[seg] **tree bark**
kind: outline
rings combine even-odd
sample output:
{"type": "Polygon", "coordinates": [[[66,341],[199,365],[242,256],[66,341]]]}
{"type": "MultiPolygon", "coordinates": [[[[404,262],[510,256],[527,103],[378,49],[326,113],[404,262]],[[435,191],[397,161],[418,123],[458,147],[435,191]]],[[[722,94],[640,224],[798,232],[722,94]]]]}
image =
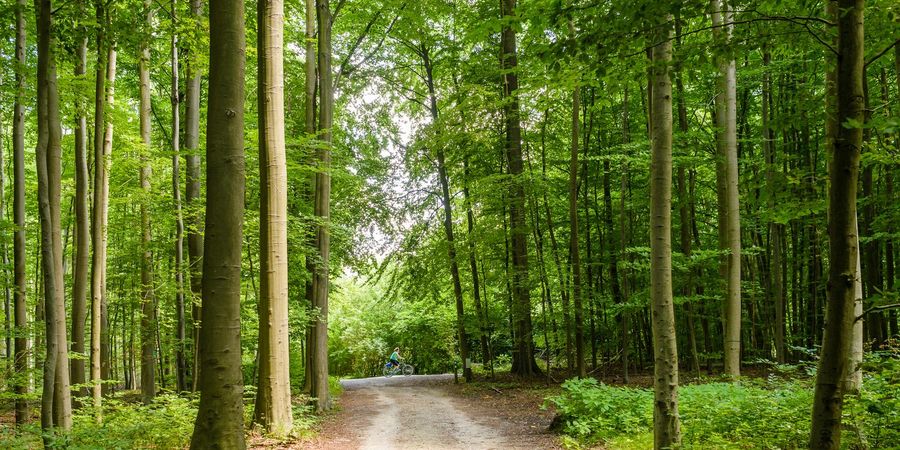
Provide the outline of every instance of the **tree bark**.
{"type": "Polygon", "coordinates": [[[287,204],[287,172],[285,148],[283,50],[283,36],[284,6],[283,0],[260,0],[257,5],[258,49],[258,114],[260,190],[260,294],[258,298],[259,327],[258,358],[258,384],[253,421],[275,435],[287,435],[292,429],[292,412],[289,369],[287,204]]]}
{"type": "Polygon", "coordinates": [[[856,202],[860,149],[862,145],[862,128],[853,124],[861,124],[864,119],[863,69],[864,53],[864,0],[839,0],[837,5],[840,12],[838,18],[837,123],[841,125],[837,127],[834,143],[828,150],[831,154],[828,218],[830,261],[825,331],[817,373],[809,447],[820,449],[840,449],[843,396],[842,383],[846,370],[854,322],[855,284],[859,275],[856,269],[858,257],[858,239],[855,221],[857,211],[856,202]]]}
{"type": "Polygon", "coordinates": [[[680,429],[677,403],[678,369],[671,269],[671,202],[672,168],[672,89],[669,72],[672,57],[671,26],[667,24],[661,34],[663,41],[652,49],[653,73],[653,93],[650,98],[652,123],[651,143],[650,216],[651,261],[650,286],[653,337],[654,343],[654,398],[654,449],[677,447],[680,442],[680,429]]]}
{"type": "Polygon", "coordinates": [[[191,449],[245,449],[243,418],[243,384],[240,349],[240,315],[242,236],[245,185],[243,128],[244,124],[245,43],[244,4],[242,0],[223,0],[210,4],[210,43],[209,94],[207,126],[207,179],[204,251],[202,276],[203,322],[200,332],[200,370],[198,383],[200,402],[191,443],[191,449]]]}
{"type": "MultiPolygon", "coordinates": [[[[66,331],[66,313],[64,301],[65,288],[63,283],[62,244],[60,226],[61,156],[61,130],[53,33],[51,0],[35,0],[38,40],[37,53],[38,57],[37,80],[38,143],[36,149],[36,159],[38,182],[38,198],[41,233],[41,259],[42,263],[46,332],[46,356],[44,361],[41,421],[42,429],[51,432],[54,427],[69,431],[72,425],[72,415],[66,331]]],[[[52,432],[45,435],[45,445],[49,444],[52,432]]]]}
{"type": "Polygon", "coordinates": [[[319,310],[313,326],[315,347],[311,348],[313,373],[311,384],[311,396],[315,398],[316,411],[331,410],[331,400],[328,388],[328,338],[327,331],[329,278],[330,234],[331,153],[334,99],[332,65],[331,41],[332,19],[329,0],[316,0],[318,32],[318,45],[319,89],[320,93],[318,126],[320,142],[317,152],[318,170],[316,176],[314,214],[320,222],[316,230],[316,238],[318,258],[313,276],[313,306],[319,310]]]}
{"type": "MultiPolygon", "coordinates": [[[[768,287],[770,296],[774,301],[775,315],[775,331],[774,335],[776,360],[780,363],[786,363],[785,324],[785,310],[784,283],[782,275],[782,255],[784,251],[782,243],[782,225],[770,220],[769,227],[769,233],[770,275],[768,287]]],[[[770,54],[768,49],[764,49],[763,61],[764,69],[762,87],[762,119],[763,145],[766,163],[766,180],[769,190],[768,205],[771,211],[775,208],[777,195],[776,184],[776,178],[777,166],[774,141],[774,132],[771,125],[772,109],[771,77],[768,67],[770,60],[770,54]]]]}
{"type": "MultiPolygon", "coordinates": [[[[584,332],[582,308],[581,277],[578,222],[578,177],[579,163],[578,158],[580,134],[580,109],[581,99],[580,86],[575,85],[572,95],[572,116],[570,165],[569,170],[569,209],[570,237],[569,247],[570,263],[572,271],[572,294],[574,313],[575,368],[577,375],[582,378],[586,377],[586,370],[584,358],[584,332]]],[[[570,21],[570,30],[574,35],[574,29],[570,21]]]]}
{"type": "MultiPolygon", "coordinates": [[[[199,152],[200,98],[200,74],[193,61],[197,57],[192,55],[187,60],[186,66],[187,80],[185,91],[185,121],[184,140],[186,171],[185,196],[188,254],[189,275],[190,279],[193,353],[192,390],[196,390],[199,372],[200,346],[199,334],[201,325],[202,268],[203,242],[203,229],[202,210],[200,206],[201,158],[199,152]]],[[[198,27],[202,10],[201,0],[191,0],[191,18],[198,27]]]]}
{"type": "MultiPolygon", "coordinates": [[[[87,106],[83,96],[79,94],[76,106],[75,147],[75,247],[72,295],[72,342],[71,351],[79,355],[85,355],[85,335],[88,276],[90,263],[90,238],[88,193],[89,179],[87,156],[87,123],[86,112],[87,106]]],[[[86,32],[83,27],[79,32],[75,71],[76,78],[84,77],[86,70],[87,38],[86,32]]],[[[71,360],[71,381],[73,385],[83,385],[86,380],[84,359],[79,358],[71,360]]],[[[87,396],[87,390],[83,386],[75,391],[76,395],[87,396]]],[[[79,10],[83,11],[83,3],[79,2],[79,10]]]]}
{"type": "Polygon", "coordinates": [[[513,318],[515,325],[515,347],[512,360],[512,372],[520,376],[527,377],[533,376],[540,371],[534,359],[534,347],[532,333],[531,306],[528,277],[527,242],[527,226],[524,215],[525,209],[525,199],[521,137],[520,113],[518,91],[516,32],[512,22],[517,21],[516,8],[516,0],[501,0],[501,17],[504,21],[501,33],[501,52],[500,63],[503,74],[502,82],[503,86],[507,162],[511,179],[509,186],[509,216],[512,239],[513,293],[513,318]]]}
{"type": "Polygon", "coordinates": [[[156,395],[156,378],[155,373],[157,356],[155,351],[156,329],[156,298],[153,283],[153,263],[151,245],[150,215],[148,201],[150,190],[151,167],[148,155],[151,147],[151,107],[150,52],[149,35],[152,24],[152,12],[149,0],[144,0],[144,9],[146,30],[140,44],[139,64],[140,116],[140,134],[143,145],[141,160],[140,183],[144,197],[141,201],[141,323],[141,396],[144,404],[149,404],[156,395]]]}
{"type": "Polygon", "coordinates": [[[17,425],[25,424],[29,417],[28,403],[24,397],[29,391],[27,379],[29,352],[27,334],[26,274],[25,197],[25,109],[24,105],[26,77],[24,70],[26,66],[26,39],[25,0],[17,0],[15,8],[16,26],[15,56],[16,60],[15,73],[16,87],[13,116],[13,169],[14,187],[13,206],[15,229],[13,238],[14,252],[14,288],[15,362],[16,382],[14,388],[16,394],[15,407],[15,419],[17,425]]]}
{"type": "MultiPolygon", "coordinates": [[[[718,156],[722,161],[725,171],[717,175],[724,178],[724,226],[725,246],[727,251],[726,278],[727,283],[724,320],[724,358],[726,375],[733,377],[740,377],[741,332],[741,255],[736,120],[736,69],[733,57],[725,58],[719,56],[716,103],[717,141],[718,156]]],[[[711,0],[713,34],[723,47],[730,46],[733,25],[731,25],[733,13],[723,6],[723,0],[711,0]]]]}
{"type": "Polygon", "coordinates": [[[177,0],[172,0],[172,17],[173,25],[171,41],[171,68],[172,80],[171,84],[172,92],[171,102],[172,108],[172,133],[171,137],[172,157],[172,178],[173,200],[175,211],[175,260],[174,265],[176,292],[175,297],[176,315],[176,379],[178,391],[185,391],[189,389],[187,383],[188,376],[185,352],[186,346],[186,338],[184,278],[184,228],[180,182],[181,178],[180,159],[180,104],[179,99],[180,91],[177,27],[177,0]]]}
{"type": "MultiPolygon", "coordinates": [[[[114,87],[116,72],[116,51],[113,44],[106,42],[105,32],[101,26],[97,36],[97,50],[94,136],[94,157],[95,165],[92,218],[92,235],[93,249],[91,265],[91,374],[93,403],[97,420],[101,419],[102,394],[107,390],[102,384],[102,379],[109,379],[109,349],[107,341],[109,334],[106,311],[107,249],[108,233],[109,179],[113,133],[113,124],[105,118],[105,109],[107,104],[112,105],[114,100],[114,87]]],[[[108,23],[108,16],[103,7],[103,2],[97,1],[97,15],[98,23],[108,23]]]]}
{"type": "MultiPolygon", "coordinates": [[[[306,40],[305,51],[305,130],[307,137],[311,142],[308,146],[311,154],[315,154],[316,122],[316,95],[318,84],[316,46],[316,0],[305,0],[305,36],[306,40]]],[[[315,271],[315,266],[311,251],[318,246],[315,241],[315,232],[313,229],[307,236],[309,243],[310,253],[305,256],[305,267],[310,276],[305,285],[305,297],[311,316],[315,314],[315,308],[312,283],[315,271]]],[[[314,326],[307,326],[306,333],[306,352],[304,361],[305,371],[303,392],[307,393],[311,392],[312,374],[315,370],[312,350],[316,348],[314,326]]],[[[314,204],[316,177],[314,173],[309,181],[309,186],[307,190],[307,201],[314,204]]]]}

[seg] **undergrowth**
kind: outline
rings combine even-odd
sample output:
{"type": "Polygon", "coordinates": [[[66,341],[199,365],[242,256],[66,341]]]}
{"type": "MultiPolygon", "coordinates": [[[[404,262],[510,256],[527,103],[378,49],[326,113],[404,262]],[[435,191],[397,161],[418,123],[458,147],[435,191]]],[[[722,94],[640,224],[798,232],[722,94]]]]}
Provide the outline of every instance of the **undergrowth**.
{"type": "MultiPolygon", "coordinates": [[[[773,377],[766,380],[743,380],[738,383],[720,382],[681,386],[678,393],[683,448],[688,449],[791,449],[802,448],[807,444],[813,393],[812,379],[784,381],[773,377]]],[[[565,445],[573,448],[600,443],[611,449],[637,449],[652,448],[653,394],[651,389],[607,386],[592,379],[573,379],[564,382],[562,394],[547,398],[547,403],[555,406],[559,415],[557,420],[565,445]]],[[[845,402],[843,448],[900,448],[900,359],[876,356],[868,362],[862,393],[858,396],[848,396],[845,402]]]]}

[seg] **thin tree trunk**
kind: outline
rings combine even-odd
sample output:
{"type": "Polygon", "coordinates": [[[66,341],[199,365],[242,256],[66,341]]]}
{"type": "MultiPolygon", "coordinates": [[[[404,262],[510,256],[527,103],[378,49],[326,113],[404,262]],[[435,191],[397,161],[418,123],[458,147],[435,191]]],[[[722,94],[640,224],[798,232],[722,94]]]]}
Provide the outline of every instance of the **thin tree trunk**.
{"type": "Polygon", "coordinates": [[[172,17],[173,25],[171,41],[172,104],[172,176],[173,202],[175,209],[175,260],[174,265],[176,292],[176,372],[177,390],[182,391],[187,391],[187,365],[185,353],[186,345],[186,337],[184,279],[184,229],[180,183],[181,176],[180,161],[180,136],[179,67],[177,29],[175,25],[177,21],[177,2],[172,0],[172,17]]]}
{"type": "MultiPolygon", "coordinates": [[[[858,238],[855,227],[857,186],[859,171],[859,161],[863,130],[859,127],[838,126],[833,146],[828,149],[831,154],[828,218],[830,261],[825,333],[817,373],[809,448],[826,449],[840,448],[843,395],[842,382],[847,366],[847,356],[850,351],[852,331],[854,323],[855,283],[859,275],[856,269],[858,257],[858,238]]],[[[838,18],[837,113],[836,120],[839,125],[851,121],[862,123],[864,119],[863,90],[864,28],[863,24],[864,0],[839,0],[837,6],[840,13],[838,18]]]]}
{"type": "Polygon", "coordinates": [[[292,429],[292,413],[289,368],[287,203],[287,171],[285,149],[283,51],[284,0],[260,0],[257,5],[258,49],[258,85],[260,200],[260,294],[258,298],[259,326],[258,365],[259,377],[253,421],[275,435],[287,435],[292,429]]]}
{"type": "MultiPolygon", "coordinates": [[[[200,97],[200,73],[193,63],[193,58],[188,58],[186,62],[187,83],[185,89],[185,121],[184,140],[186,171],[185,194],[186,219],[191,302],[193,354],[192,371],[192,390],[196,390],[199,374],[201,310],[203,238],[202,229],[203,225],[202,212],[199,206],[200,198],[201,165],[199,151],[200,97]]],[[[199,23],[202,12],[201,0],[191,0],[191,18],[195,25],[199,23]]]]}
{"type": "MultiPolygon", "coordinates": [[[[741,255],[736,122],[736,79],[734,58],[719,58],[718,63],[719,73],[717,83],[716,110],[717,141],[718,155],[725,170],[717,176],[723,177],[725,207],[719,211],[724,213],[724,225],[725,249],[729,251],[726,266],[726,280],[727,284],[724,319],[724,351],[725,373],[732,377],[740,377],[741,331],[741,255]]],[[[723,6],[722,0],[711,0],[713,34],[723,47],[730,45],[732,29],[732,12],[723,6]]]]}
{"type": "Polygon", "coordinates": [[[244,167],[244,114],[245,46],[244,3],[239,0],[223,0],[210,4],[210,65],[206,155],[207,159],[207,179],[204,251],[202,278],[202,296],[205,301],[200,338],[201,353],[198,385],[201,395],[191,443],[191,449],[224,448],[244,448],[243,405],[243,384],[240,349],[240,314],[242,235],[245,178],[244,167]]]}
{"type": "Polygon", "coordinates": [[[311,384],[311,396],[316,399],[316,411],[331,410],[331,400],[328,388],[328,340],[327,329],[329,278],[330,234],[331,153],[334,97],[333,84],[331,42],[332,19],[329,0],[317,0],[318,48],[318,62],[320,83],[319,122],[318,128],[321,142],[316,153],[319,166],[316,176],[314,214],[320,221],[316,228],[316,238],[318,258],[313,276],[313,306],[319,310],[314,324],[315,348],[311,348],[313,373],[311,384]]]}
{"type": "MultiPolygon", "coordinates": [[[[574,312],[575,368],[578,376],[583,378],[587,376],[584,359],[584,333],[581,291],[581,276],[578,223],[578,176],[579,164],[578,160],[580,133],[580,108],[581,98],[580,87],[576,85],[572,95],[572,115],[571,146],[569,176],[569,206],[570,240],[569,250],[570,264],[573,276],[572,281],[572,291],[574,312]]],[[[573,25],[569,22],[570,32],[574,33],[573,25]]]]}
{"type": "Polygon", "coordinates": [[[156,298],[153,283],[153,262],[152,258],[149,201],[151,169],[149,155],[151,144],[151,98],[149,29],[152,25],[152,13],[150,1],[144,0],[145,29],[140,45],[139,63],[140,117],[140,134],[143,145],[141,160],[140,183],[144,196],[141,202],[141,326],[141,396],[144,404],[149,404],[156,395],[156,381],[155,372],[157,355],[155,351],[156,321],[156,298]]]}
{"type": "Polygon", "coordinates": [[[463,187],[464,200],[466,205],[468,242],[469,250],[469,263],[471,272],[473,287],[473,299],[480,330],[479,336],[481,345],[482,355],[482,363],[494,364],[490,358],[489,345],[487,335],[487,321],[488,317],[482,306],[480,288],[480,282],[476,260],[476,249],[475,220],[469,188],[470,177],[469,162],[469,156],[467,152],[463,161],[464,170],[463,187]]]}
{"type": "MultiPolygon", "coordinates": [[[[465,327],[464,307],[455,239],[454,236],[452,210],[449,188],[449,179],[447,171],[445,154],[442,147],[438,145],[436,152],[439,183],[441,187],[441,199],[443,210],[443,224],[448,246],[448,253],[455,300],[457,325],[457,336],[464,378],[467,382],[472,381],[471,369],[468,365],[469,359],[469,350],[468,339],[465,327]]],[[[428,90],[429,102],[432,124],[437,126],[439,110],[438,109],[433,76],[433,63],[427,46],[423,45],[418,50],[421,56],[428,90]]]]}
{"type": "MultiPolygon", "coordinates": [[[[35,0],[38,38],[37,95],[38,125],[38,141],[36,151],[39,209],[41,232],[41,256],[43,275],[46,333],[46,357],[44,363],[44,381],[42,397],[41,424],[44,431],[51,432],[54,427],[69,431],[72,425],[72,416],[66,331],[65,288],[63,282],[62,244],[60,226],[61,154],[61,127],[60,123],[53,33],[51,0],[35,0]]],[[[52,433],[45,435],[45,445],[49,445],[52,433]]]]}
{"type": "MultiPolygon", "coordinates": [[[[316,68],[317,64],[316,49],[316,5],[315,0],[305,0],[305,83],[305,130],[307,138],[311,142],[308,146],[313,155],[315,151],[316,123],[316,95],[318,83],[316,68]]],[[[314,367],[313,350],[316,349],[314,327],[308,325],[306,331],[306,349],[304,361],[305,374],[303,392],[307,393],[311,392],[311,382],[313,377],[314,367]]],[[[306,254],[305,259],[305,267],[310,276],[305,285],[305,297],[311,317],[315,315],[315,307],[312,286],[312,281],[315,271],[315,264],[311,254],[306,254]]],[[[307,201],[314,204],[316,177],[314,173],[309,182],[309,186],[307,190],[307,201]]],[[[314,230],[308,233],[309,249],[317,248],[314,230]]]]}
{"type": "MultiPolygon", "coordinates": [[[[76,218],[75,231],[75,249],[73,270],[72,305],[72,342],[71,351],[79,355],[85,354],[85,335],[88,274],[90,262],[90,238],[88,193],[89,177],[87,157],[87,126],[86,111],[87,107],[84,97],[79,94],[76,107],[77,113],[75,131],[75,214],[76,218]]],[[[86,72],[87,37],[86,31],[82,28],[79,32],[75,71],[75,77],[83,77],[86,72]]],[[[73,385],[83,385],[86,380],[84,359],[78,358],[71,361],[71,381],[73,385]]],[[[83,386],[74,392],[80,396],[87,396],[87,390],[83,386]]],[[[83,3],[79,2],[79,12],[83,11],[83,3]]]]}
{"type": "Polygon", "coordinates": [[[14,255],[14,275],[15,289],[14,293],[15,361],[16,382],[14,388],[16,394],[15,407],[15,419],[17,425],[25,424],[29,417],[28,404],[25,397],[29,390],[27,379],[28,365],[28,356],[26,286],[26,280],[25,191],[25,110],[24,105],[26,76],[24,72],[26,65],[26,58],[25,54],[26,40],[25,0],[17,0],[15,8],[16,25],[15,68],[16,87],[13,118],[13,171],[14,185],[13,206],[15,230],[13,235],[14,255]]]}
{"type": "MultiPolygon", "coordinates": [[[[775,350],[776,358],[779,363],[786,363],[785,324],[785,308],[784,285],[782,274],[782,255],[784,251],[782,243],[782,226],[774,221],[770,221],[769,226],[770,275],[768,287],[770,291],[770,298],[774,298],[775,318],[775,350]]],[[[774,140],[774,134],[771,124],[772,109],[771,76],[768,67],[770,59],[770,52],[765,48],[763,58],[764,68],[762,90],[762,113],[763,142],[766,164],[766,180],[769,190],[769,198],[768,205],[771,211],[775,209],[777,192],[776,187],[776,173],[777,169],[774,140]]]]}
{"type": "Polygon", "coordinates": [[[677,403],[678,369],[671,269],[671,198],[672,176],[672,92],[669,71],[672,56],[671,25],[665,25],[661,36],[665,40],[652,49],[653,71],[653,94],[650,99],[652,113],[650,195],[650,237],[651,257],[650,286],[654,356],[655,399],[654,404],[654,448],[660,449],[678,446],[680,439],[680,429],[677,403]]]}

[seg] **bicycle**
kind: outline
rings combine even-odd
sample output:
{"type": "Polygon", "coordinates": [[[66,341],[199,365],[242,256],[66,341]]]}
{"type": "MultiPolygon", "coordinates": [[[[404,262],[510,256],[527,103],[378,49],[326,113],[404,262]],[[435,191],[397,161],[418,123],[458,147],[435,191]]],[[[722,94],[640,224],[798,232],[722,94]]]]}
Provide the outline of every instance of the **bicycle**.
{"type": "Polygon", "coordinates": [[[383,375],[387,378],[401,373],[405,376],[411,376],[414,372],[414,367],[411,365],[405,363],[401,363],[397,366],[393,366],[389,361],[383,368],[383,375]]]}

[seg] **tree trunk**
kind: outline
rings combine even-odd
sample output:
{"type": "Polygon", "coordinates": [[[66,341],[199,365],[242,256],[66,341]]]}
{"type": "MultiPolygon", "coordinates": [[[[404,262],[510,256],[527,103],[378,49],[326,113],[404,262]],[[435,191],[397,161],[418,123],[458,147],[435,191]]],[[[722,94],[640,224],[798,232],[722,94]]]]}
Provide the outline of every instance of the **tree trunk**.
{"type": "MultiPolygon", "coordinates": [[[[102,26],[97,36],[97,55],[94,136],[94,157],[95,165],[92,218],[92,241],[94,247],[91,262],[91,374],[93,402],[98,422],[101,418],[102,394],[107,390],[101,382],[109,377],[109,348],[107,342],[109,333],[106,312],[106,282],[109,191],[109,179],[113,132],[113,124],[106,120],[105,113],[106,104],[112,105],[114,98],[114,85],[116,73],[116,51],[113,44],[107,43],[102,26]]],[[[108,16],[103,7],[103,2],[97,2],[97,15],[98,23],[108,23],[108,16]]]]}
{"type": "MultiPolygon", "coordinates": [[[[716,110],[717,142],[718,156],[722,161],[725,171],[717,175],[724,178],[724,192],[725,208],[720,210],[724,215],[725,250],[727,250],[726,279],[727,284],[724,319],[724,358],[726,375],[733,377],[740,377],[741,332],[741,255],[736,120],[736,71],[734,58],[718,58],[719,73],[717,83],[716,110]]],[[[723,6],[722,0],[711,0],[713,33],[720,46],[726,47],[730,45],[732,29],[732,12],[723,6]]]]}
{"type": "MultiPolygon", "coordinates": [[[[199,206],[201,170],[199,147],[200,102],[200,73],[192,63],[193,58],[188,58],[186,66],[187,80],[185,91],[185,122],[184,139],[186,171],[185,196],[187,234],[191,303],[193,353],[192,390],[196,390],[199,372],[199,350],[200,346],[199,337],[201,322],[202,268],[203,242],[202,226],[203,228],[202,210],[199,206]]],[[[191,0],[191,16],[195,24],[199,24],[202,7],[201,0],[191,0]]]]}
{"type": "Polygon", "coordinates": [[[678,366],[671,271],[671,198],[672,176],[672,92],[669,71],[672,56],[671,25],[665,25],[661,36],[664,40],[652,49],[653,71],[653,93],[650,98],[652,123],[651,134],[650,224],[651,254],[650,288],[654,353],[655,404],[654,411],[654,448],[660,449],[678,446],[680,439],[680,429],[677,404],[678,366]]]}
{"type": "MultiPolygon", "coordinates": [[[[60,225],[61,155],[61,129],[53,33],[51,0],[35,0],[38,40],[37,93],[38,139],[36,154],[39,211],[41,231],[41,259],[42,263],[46,332],[46,356],[44,361],[41,421],[42,429],[49,432],[55,427],[68,431],[72,425],[72,416],[66,331],[65,288],[63,282],[62,246],[60,225]]],[[[45,434],[45,445],[49,445],[52,434],[45,434]]]]}
{"type": "Polygon", "coordinates": [[[23,425],[29,418],[28,404],[25,397],[29,390],[27,379],[29,350],[27,336],[26,272],[25,199],[25,109],[24,105],[26,77],[24,70],[26,66],[26,22],[24,14],[26,6],[25,0],[17,0],[15,8],[16,30],[15,56],[16,60],[16,87],[13,120],[13,169],[14,187],[13,206],[15,227],[14,232],[14,275],[15,289],[14,293],[15,339],[15,367],[16,375],[15,392],[17,396],[15,402],[15,419],[17,425],[23,425]]]}
{"type": "Polygon", "coordinates": [[[292,412],[289,369],[287,205],[287,171],[285,149],[283,53],[284,0],[260,0],[257,5],[258,49],[258,85],[260,200],[260,294],[258,298],[259,327],[258,364],[259,377],[253,421],[275,435],[286,435],[292,429],[292,412]]]}
{"type": "MultiPolygon", "coordinates": [[[[87,295],[88,273],[90,262],[90,238],[88,194],[89,176],[87,157],[87,122],[86,113],[87,107],[84,96],[79,95],[76,107],[77,113],[75,131],[75,241],[76,245],[74,259],[72,296],[72,342],[71,351],[79,355],[85,355],[86,299],[87,295]]],[[[85,29],[80,29],[76,53],[75,78],[85,77],[86,69],[87,37],[85,29]]],[[[71,361],[71,381],[73,385],[83,385],[86,380],[84,359],[78,358],[71,361]]],[[[87,391],[83,386],[74,391],[79,396],[87,396],[87,391]]],[[[79,11],[83,10],[83,4],[79,3],[79,11]]]]}
{"type": "Polygon", "coordinates": [[[314,214],[320,221],[316,228],[316,238],[318,258],[313,276],[313,306],[319,310],[313,326],[315,347],[309,349],[312,353],[312,366],[314,370],[311,382],[311,396],[315,398],[316,411],[331,410],[331,400],[328,388],[328,338],[327,331],[329,276],[330,236],[331,150],[334,100],[331,45],[332,16],[328,0],[317,0],[318,48],[319,85],[320,89],[319,134],[321,142],[317,152],[318,170],[316,176],[314,214]]]}
{"type": "MultiPolygon", "coordinates": [[[[441,199],[443,210],[443,224],[448,246],[448,252],[451,276],[453,285],[457,319],[457,335],[464,380],[468,382],[473,380],[471,370],[468,366],[469,356],[469,350],[468,339],[465,327],[464,307],[457,254],[453,228],[452,209],[449,188],[449,179],[446,164],[446,158],[442,146],[438,145],[436,149],[438,176],[441,189],[441,199]]],[[[433,126],[438,126],[438,110],[433,75],[433,63],[427,46],[422,45],[419,49],[423,64],[428,92],[431,117],[433,126]]]]}
{"type": "MultiPolygon", "coordinates": [[[[841,415],[843,399],[842,381],[847,367],[847,356],[850,352],[852,331],[854,323],[855,285],[857,281],[858,239],[855,228],[857,188],[862,131],[861,127],[838,126],[833,146],[828,149],[831,153],[828,217],[830,261],[825,331],[817,373],[809,448],[826,449],[840,449],[841,415]]],[[[851,121],[861,124],[864,120],[863,89],[864,28],[863,24],[864,0],[838,0],[838,9],[841,13],[838,18],[837,123],[843,125],[851,121]]]]}
{"type": "Polygon", "coordinates": [[[240,349],[240,315],[242,236],[245,179],[244,164],[244,119],[245,46],[244,3],[239,0],[223,0],[210,4],[210,41],[209,94],[207,128],[207,177],[205,233],[202,278],[202,296],[204,300],[203,323],[200,332],[200,370],[198,384],[201,395],[191,443],[191,449],[224,448],[245,448],[243,420],[243,384],[240,349]]]}
{"type": "Polygon", "coordinates": [[[475,220],[469,188],[470,175],[469,164],[469,156],[467,152],[464,158],[464,169],[463,188],[464,200],[466,205],[468,242],[469,250],[469,263],[471,272],[473,287],[473,299],[480,330],[479,336],[480,340],[482,355],[482,362],[485,363],[493,364],[489,349],[489,344],[487,336],[488,324],[489,317],[482,305],[480,289],[480,282],[476,260],[476,249],[475,220]]]}
{"type": "MultiPolygon", "coordinates": [[[[315,154],[316,122],[316,95],[318,83],[316,68],[316,5],[315,0],[305,0],[305,77],[305,130],[307,138],[311,141],[308,145],[311,154],[315,154]]],[[[315,313],[315,307],[312,286],[312,281],[315,271],[312,249],[317,247],[315,240],[315,231],[308,232],[309,249],[305,258],[305,267],[310,276],[305,285],[305,298],[311,318],[315,313]]],[[[306,331],[306,349],[304,361],[305,374],[302,392],[307,393],[311,392],[311,382],[314,369],[313,350],[316,349],[314,327],[308,325],[306,331]]],[[[316,177],[315,172],[309,181],[306,200],[310,203],[314,203],[316,177]]]]}
{"type": "MultiPolygon", "coordinates": [[[[786,362],[784,281],[782,275],[782,254],[784,250],[782,243],[782,226],[774,221],[769,222],[769,270],[770,274],[768,286],[770,298],[774,299],[775,317],[775,352],[777,361],[782,364],[786,362]]],[[[774,133],[771,125],[772,111],[771,77],[768,67],[770,60],[770,54],[768,49],[764,49],[763,61],[764,69],[762,85],[762,120],[763,144],[766,163],[766,183],[769,189],[768,208],[773,211],[776,206],[776,198],[778,194],[776,187],[776,173],[777,169],[774,140],[774,133]]]]}
{"type": "Polygon", "coordinates": [[[538,373],[539,369],[534,359],[534,349],[532,333],[531,307],[528,278],[527,243],[527,227],[524,216],[525,200],[524,181],[522,177],[523,166],[518,89],[516,35],[512,22],[518,20],[516,14],[516,0],[501,0],[501,18],[505,19],[501,32],[501,67],[503,74],[504,115],[505,121],[507,162],[511,179],[509,191],[510,199],[509,215],[512,238],[514,311],[513,315],[516,333],[512,365],[512,372],[518,375],[527,377],[538,373]]]}
{"type": "Polygon", "coordinates": [[[187,391],[187,366],[185,354],[186,344],[185,302],[184,287],[184,229],[180,183],[180,136],[179,67],[177,30],[175,26],[177,17],[177,2],[173,0],[172,5],[172,15],[173,25],[171,42],[172,104],[172,133],[171,137],[172,155],[172,176],[173,202],[175,210],[175,265],[174,269],[176,288],[176,378],[178,391],[187,391]]]}
{"type": "Polygon", "coordinates": [[[141,152],[140,185],[145,197],[141,200],[141,321],[141,396],[144,404],[149,404],[156,395],[156,381],[155,372],[157,356],[155,350],[156,322],[156,298],[153,283],[153,263],[151,247],[151,239],[149,201],[151,169],[149,154],[151,146],[151,96],[149,31],[152,25],[152,12],[149,0],[144,0],[145,25],[147,28],[140,44],[139,66],[140,114],[140,135],[144,147],[141,152]]]}
{"type": "MultiPolygon", "coordinates": [[[[570,264],[573,273],[572,284],[572,292],[574,312],[575,368],[578,376],[583,378],[587,376],[584,359],[584,333],[581,291],[581,275],[578,225],[578,176],[579,164],[578,160],[580,131],[580,108],[581,98],[580,87],[576,85],[572,95],[572,115],[571,146],[569,174],[569,206],[570,240],[569,246],[570,264]]],[[[570,30],[574,32],[573,27],[570,21],[570,30]]]]}

